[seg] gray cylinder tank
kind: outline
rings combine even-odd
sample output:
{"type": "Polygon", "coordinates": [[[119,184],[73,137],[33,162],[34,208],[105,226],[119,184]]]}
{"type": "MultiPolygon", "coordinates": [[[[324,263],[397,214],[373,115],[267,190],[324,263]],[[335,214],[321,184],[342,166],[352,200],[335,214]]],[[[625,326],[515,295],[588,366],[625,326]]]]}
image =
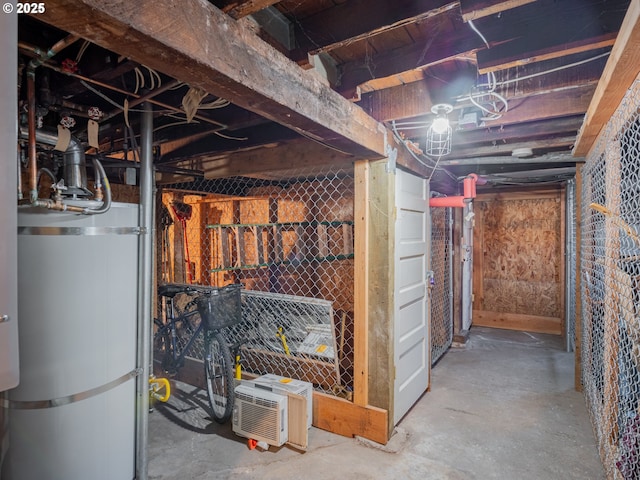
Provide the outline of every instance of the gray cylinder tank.
{"type": "Polygon", "coordinates": [[[106,214],[87,216],[30,209],[20,210],[18,217],[18,242],[20,385],[9,394],[9,444],[1,478],[8,480],[73,480],[77,479],[106,480],[129,480],[135,477],[135,387],[138,243],[138,205],[114,203],[106,214]]]}

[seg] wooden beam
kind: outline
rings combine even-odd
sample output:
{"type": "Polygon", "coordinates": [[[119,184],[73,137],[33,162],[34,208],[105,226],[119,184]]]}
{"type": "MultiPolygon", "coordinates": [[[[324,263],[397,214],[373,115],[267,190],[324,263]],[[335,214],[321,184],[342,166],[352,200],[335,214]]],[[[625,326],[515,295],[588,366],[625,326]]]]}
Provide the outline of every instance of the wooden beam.
{"type": "Polygon", "coordinates": [[[552,59],[613,46],[617,33],[611,32],[594,37],[590,37],[586,39],[552,45],[548,47],[548,40],[541,36],[542,45],[534,45],[528,36],[484,50],[477,52],[478,68],[479,73],[483,74],[552,59]]]}
{"type": "Polygon", "coordinates": [[[457,30],[450,35],[439,35],[428,46],[415,44],[372,55],[365,61],[359,59],[340,65],[341,79],[338,89],[346,98],[359,99],[358,87],[374,79],[381,79],[389,76],[424,68],[446,62],[461,57],[469,58],[478,50],[484,47],[482,40],[476,35],[470,35],[464,30],[457,30]]]}
{"type": "Polygon", "coordinates": [[[460,8],[463,20],[466,22],[491,15],[494,15],[535,1],[537,0],[460,0],[460,8]]]}
{"type": "Polygon", "coordinates": [[[500,154],[509,153],[515,149],[522,148],[540,149],[559,148],[563,147],[568,148],[574,145],[575,141],[575,135],[534,140],[530,140],[522,142],[508,143],[477,147],[455,148],[452,151],[451,156],[459,159],[464,158],[483,156],[488,156],[500,154]]]}
{"type": "Polygon", "coordinates": [[[241,1],[231,1],[226,3],[222,8],[222,10],[233,18],[238,19],[250,15],[275,4],[282,0],[243,0],[241,1]]]}
{"type": "Polygon", "coordinates": [[[455,142],[456,146],[475,144],[483,142],[503,142],[516,139],[523,140],[529,138],[534,138],[545,137],[551,135],[560,135],[569,133],[576,134],[582,124],[583,120],[582,116],[572,116],[568,117],[546,120],[536,120],[524,123],[510,124],[502,124],[498,127],[490,127],[480,128],[473,130],[464,130],[455,132],[455,142]]]}
{"type": "Polygon", "coordinates": [[[187,0],[177,3],[171,0],[141,0],[134,3],[123,0],[52,0],[47,5],[46,13],[37,15],[37,19],[81,36],[97,44],[208,92],[227,99],[233,103],[348,153],[368,157],[379,157],[385,154],[384,135],[379,123],[367,115],[358,107],[345,101],[341,96],[261,40],[246,27],[237,23],[210,3],[196,0],[187,0]]]}
{"type": "Polygon", "coordinates": [[[390,438],[388,426],[388,412],[383,409],[371,406],[361,406],[338,397],[331,396],[313,391],[313,418],[312,423],[315,427],[348,437],[360,436],[381,444],[386,444],[390,438]]]}
{"type": "Polygon", "coordinates": [[[429,91],[429,87],[426,81],[419,81],[406,84],[399,87],[381,89],[363,95],[359,105],[370,115],[379,121],[384,122],[400,119],[415,117],[420,115],[429,114],[433,103],[429,91]]]}
{"type": "Polygon", "coordinates": [[[391,2],[384,0],[356,0],[347,2],[342,2],[338,5],[311,16],[296,23],[295,28],[295,36],[300,45],[300,50],[296,57],[303,61],[307,54],[315,54],[332,50],[356,41],[370,38],[394,29],[400,28],[408,24],[424,21],[449,11],[457,10],[459,6],[459,1],[443,0],[432,0],[427,7],[424,2],[416,2],[412,0],[398,0],[391,2]]]}
{"type": "Polygon", "coordinates": [[[473,314],[473,322],[474,326],[490,327],[503,329],[561,335],[561,318],[510,313],[483,311],[474,309],[473,314]]]}
{"type": "Polygon", "coordinates": [[[312,168],[318,171],[326,170],[332,167],[344,167],[353,168],[354,156],[346,155],[306,139],[297,139],[285,143],[274,144],[267,148],[235,153],[218,157],[205,155],[193,157],[186,162],[190,164],[197,163],[207,179],[224,178],[234,176],[258,176],[264,173],[301,169],[306,173],[312,168]]]}
{"type": "Polygon", "coordinates": [[[441,159],[438,165],[445,166],[471,166],[490,165],[541,164],[572,163],[584,161],[584,158],[574,157],[570,152],[565,153],[555,153],[543,155],[535,157],[520,158],[505,155],[501,156],[496,156],[478,157],[463,159],[441,159]]]}
{"type": "Polygon", "coordinates": [[[595,85],[588,84],[535,95],[519,98],[512,97],[507,99],[509,103],[509,111],[505,113],[498,120],[489,120],[485,122],[488,126],[497,127],[508,124],[514,124],[544,119],[584,114],[588,107],[595,90],[595,85]]]}
{"type": "Polygon", "coordinates": [[[640,0],[631,0],[628,10],[621,27],[615,44],[587,111],[585,123],[578,137],[573,153],[578,156],[586,156],[591,148],[603,127],[609,120],[617,108],[628,89],[640,72],[640,0]]]}
{"type": "MultiPolygon", "coordinates": [[[[509,100],[521,102],[523,98],[536,95],[546,95],[556,92],[585,88],[589,85],[596,86],[607,59],[603,53],[599,58],[568,68],[563,68],[567,63],[568,59],[547,61],[510,69],[497,75],[498,84],[502,81],[508,82],[496,91],[509,100]],[[544,84],[532,78],[544,74],[544,84]],[[555,69],[561,70],[546,73],[555,69]]],[[[366,112],[380,121],[389,121],[397,119],[410,119],[414,121],[431,121],[431,105],[438,102],[432,100],[430,91],[442,90],[442,80],[438,81],[430,78],[421,78],[420,80],[367,92],[367,86],[374,84],[370,81],[360,85],[358,89],[361,93],[359,104],[366,112]]],[[[468,100],[464,97],[475,81],[477,74],[474,66],[466,86],[467,91],[449,92],[460,94],[457,105],[464,105],[468,100]]],[[[583,55],[570,60],[577,62],[591,59],[583,55]]],[[[531,118],[527,120],[519,119],[516,124],[537,119],[531,118]]],[[[551,116],[565,116],[560,112],[551,116]]],[[[549,102],[552,106],[556,103],[555,99],[549,102]]],[[[412,137],[411,132],[406,131],[407,136],[412,137]]],[[[461,90],[466,85],[460,85],[461,90]]],[[[402,78],[407,77],[403,73],[402,78]]],[[[546,113],[543,118],[547,118],[546,113]]]]}

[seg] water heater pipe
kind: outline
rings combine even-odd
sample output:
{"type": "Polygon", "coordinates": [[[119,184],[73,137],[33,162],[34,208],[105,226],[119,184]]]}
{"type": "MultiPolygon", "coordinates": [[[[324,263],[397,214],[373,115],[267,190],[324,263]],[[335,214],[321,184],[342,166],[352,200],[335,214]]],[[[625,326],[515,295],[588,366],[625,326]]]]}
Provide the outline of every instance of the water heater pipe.
{"type": "MultiPolygon", "coordinates": [[[[105,213],[111,207],[111,189],[109,181],[102,165],[96,158],[93,162],[95,171],[96,185],[103,183],[105,187],[105,198],[102,206],[95,208],[83,207],[66,204],[59,194],[55,200],[47,199],[38,199],[37,185],[38,181],[38,170],[36,165],[31,163],[31,149],[33,144],[34,153],[36,143],[40,143],[55,146],[58,140],[57,133],[47,130],[34,128],[34,132],[21,126],[19,130],[19,137],[28,139],[29,145],[29,162],[30,176],[35,172],[35,180],[30,180],[30,201],[31,205],[59,211],[65,211],[89,215],[105,213]]],[[[79,139],[71,137],[69,145],[63,155],[64,159],[64,180],[71,182],[70,187],[86,190],[85,154],[79,139]]]]}
{"type": "Polygon", "coordinates": [[[29,178],[30,200],[32,204],[36,205],[38,200],[37,195],[37,176],[36,153],[36,140],[35,136],[36,128],[36,109],[35,86],[35,70],[47,60],[53,57],[59,52],[79,39],[80,37],[76,35],[70,34],[53,45],[50,49],[45,52],[38,50],[34,52],[39,56],[31,60],[28,65],[26,73],[27,77],[28,120],[28,133],[29,145],[28,149],[29,159],[28,167],[29,171],[29,178]]]}

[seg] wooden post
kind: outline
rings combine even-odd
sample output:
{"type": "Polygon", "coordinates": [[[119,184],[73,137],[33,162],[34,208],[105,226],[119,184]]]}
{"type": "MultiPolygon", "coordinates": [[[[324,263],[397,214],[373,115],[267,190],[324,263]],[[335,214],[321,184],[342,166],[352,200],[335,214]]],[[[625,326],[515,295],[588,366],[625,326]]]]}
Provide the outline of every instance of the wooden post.
{"type": "Polygon", "coordinates": [[[355,375],[354,401],[363,405],[368,398],[368,404],[388,411],[388,432],[393,432],[393,391],[395,376],[393,354],[393,292],[394,288],[393,253],[395,217],[395,177],[387,172],[388,162],[383,161],[356,162],[356,187],[355,274],[356,281],[355,298],[355,349],[357,361],[355,375]]]}
{"type": "Polygon", "coordinates": [[[368,404],[368,377],[369,373],[368,358],[368,346],[369,274],[369,264],[368,260],[369,244],[369,183],[370,167],[368,161],[356,161],[354,167],[355,184],[354,189],[354,236],[355,240],[354,253],[354,385],[353,399],[355,404],[363,406],[368,404]]]}

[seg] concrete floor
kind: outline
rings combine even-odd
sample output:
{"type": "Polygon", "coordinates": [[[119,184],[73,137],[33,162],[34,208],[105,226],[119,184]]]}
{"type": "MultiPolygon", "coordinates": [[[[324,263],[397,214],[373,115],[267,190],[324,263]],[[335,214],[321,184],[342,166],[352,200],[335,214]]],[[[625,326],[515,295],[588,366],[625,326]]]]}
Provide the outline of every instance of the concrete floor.
{"type": "Polygon", "coordinates": [[[220,426],[210,421],[205,410],[206,394],[202,390],[180,383],[170,402],[157,408],[150,416],[149,480],[187,479],[192,480],[227,479],[312,479],[325,480],[376,479],[465,480],[469,479],[594,480],[605,478],[582,395],[574,391],[573,355],[563,351],[560,337],[473,327],[470,342],[465,349],[451,349],[432,370],[432,390],[423,396],[399,424],[390,442],[384,447],[367,441],[342,437],[314,428],[310,430],[308,451],[304,453],[285,447],[262,452],[246,448],[246,440],[233,434],[230,424],[220,426]]]}

